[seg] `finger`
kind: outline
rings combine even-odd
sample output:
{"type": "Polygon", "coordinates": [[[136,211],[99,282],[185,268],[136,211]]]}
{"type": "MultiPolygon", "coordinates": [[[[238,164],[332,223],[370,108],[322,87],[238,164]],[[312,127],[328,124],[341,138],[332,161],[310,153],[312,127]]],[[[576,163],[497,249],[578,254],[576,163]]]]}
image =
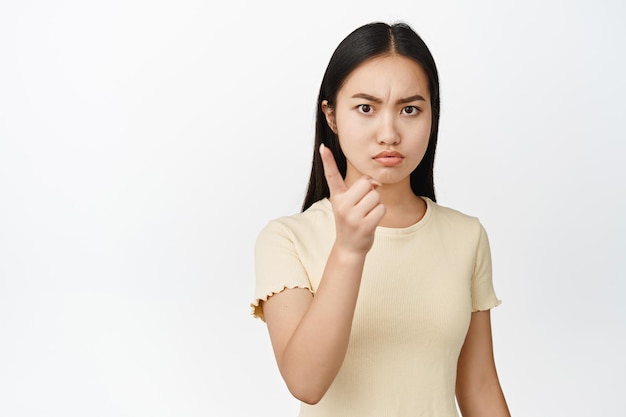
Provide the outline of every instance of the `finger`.
{"type": "Polygon", "coordinates": [[[322,161],[325,176],[329,189],[331,195],[332,195],[338,192],[343,192],[347,190],[347,188],[337,167],[336,162],[332,153],[324,144],[321,144],[319,150],[322,161]]]}
{"type": "Polygon", "coordinates": [[[371,188],[370,191],[366,193],[354,207],[355,213],[359,216],[357,217],[363,218],[380,203],[380,194],[371,188]]]}
{"type": "Polygon", "coordinates": [[[363,176],[353,183],[346,192],[343,197],[344,201],[348,204],[355,205],[361,201],[363,197],[376,188],[376,187],[368,177],[363,176]]]}
{"type": "Polygon", "coordinates": [[[386,209],[382,203],[380,203],[374,207],[365,217],[366,220],[372,222],[372,224],[378,225],[386,213],[386,209]]]}

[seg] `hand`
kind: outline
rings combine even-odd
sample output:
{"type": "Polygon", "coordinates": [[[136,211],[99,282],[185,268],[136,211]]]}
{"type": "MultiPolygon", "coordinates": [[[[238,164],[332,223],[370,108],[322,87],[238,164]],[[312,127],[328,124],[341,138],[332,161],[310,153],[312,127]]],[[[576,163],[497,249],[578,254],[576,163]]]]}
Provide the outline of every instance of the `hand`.
{"type": "Polygon", "coordinates": [[[363,176],[348,188],[343,179],[338,169],[332,152],[322,144],[319,150],[323,165],[325,177],[330,191],[330,199],[335,217],[336,231],[336,237],[335,246],[353,253],[364,254],[370,250],[373,244],[375,230],[385,214],[385,208],[380,202],[380,195],[376,190],[378,183],[369,177],[363,176]]]}

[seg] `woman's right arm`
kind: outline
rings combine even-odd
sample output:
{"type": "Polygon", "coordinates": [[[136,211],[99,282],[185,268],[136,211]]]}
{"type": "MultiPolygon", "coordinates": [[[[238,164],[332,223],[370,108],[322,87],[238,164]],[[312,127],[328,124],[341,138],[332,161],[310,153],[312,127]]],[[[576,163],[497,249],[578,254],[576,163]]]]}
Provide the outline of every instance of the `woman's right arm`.
{"type": "Polygon", "coordinates": [[[279,369],[291,393],[301,401],[311,404],[317,403],[323,396],[333,381],[344,359],[348,344],[365,258],[373,243],[375,230],[385,213],[372,180],[364,177],[358,180],[349,189],[344,183],[330,150],[321,146],[320,151],[330,192],[330,198],[335,218],[336,240],[331,250],[318,288],[314,296],[306,289],[288,289],[274,295],[261,304],[279,369]]]}

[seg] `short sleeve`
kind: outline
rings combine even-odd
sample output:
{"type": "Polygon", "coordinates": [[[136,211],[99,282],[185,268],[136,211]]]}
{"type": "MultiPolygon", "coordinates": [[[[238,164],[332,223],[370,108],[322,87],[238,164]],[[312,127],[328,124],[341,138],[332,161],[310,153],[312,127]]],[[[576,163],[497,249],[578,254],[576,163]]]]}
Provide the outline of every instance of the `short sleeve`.
{"type": "Polygon", "coordinates": [[[488,310],[499,305],[501,302],[496,296],[493,285],[492,272],[492,265],[490,247],[487,234],[483,226],[480,224],[480,232],[477,245],[475,265],[471,286],[472,308],[473,312],[488,310]]]}
{"type": "Polygon", "coordinates": [[[305,288],[311,291],[312,287],[307,273],[297,253],[293,235],[289,229],[278,220],[272,220],[262,229],[257,238],[255,246],[255,266],[256,284],[254,300],[251,304],[253,316],[264,320],[261,301],[266,301],[269,297],[286,289],[299,288],[305,288]]]}

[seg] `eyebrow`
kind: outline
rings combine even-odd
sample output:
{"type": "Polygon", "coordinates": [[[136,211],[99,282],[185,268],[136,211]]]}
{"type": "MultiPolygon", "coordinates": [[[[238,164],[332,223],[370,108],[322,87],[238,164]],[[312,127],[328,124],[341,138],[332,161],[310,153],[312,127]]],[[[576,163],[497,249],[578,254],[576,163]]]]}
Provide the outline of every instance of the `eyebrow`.
{"type": "MultiPolygon", "coordinates": [[[[382,99],[376,97],[365,93],[358,93],[354,95],[353,94],[352,98],[360,98],[368,100],[377,103],[382,103],[382,99]]],[[[426,101],[424,97],[420,95],[414,95],[409,97],[399,99],[397,102],[399,104],[403,104],[415,101],[426,101]]]]}

